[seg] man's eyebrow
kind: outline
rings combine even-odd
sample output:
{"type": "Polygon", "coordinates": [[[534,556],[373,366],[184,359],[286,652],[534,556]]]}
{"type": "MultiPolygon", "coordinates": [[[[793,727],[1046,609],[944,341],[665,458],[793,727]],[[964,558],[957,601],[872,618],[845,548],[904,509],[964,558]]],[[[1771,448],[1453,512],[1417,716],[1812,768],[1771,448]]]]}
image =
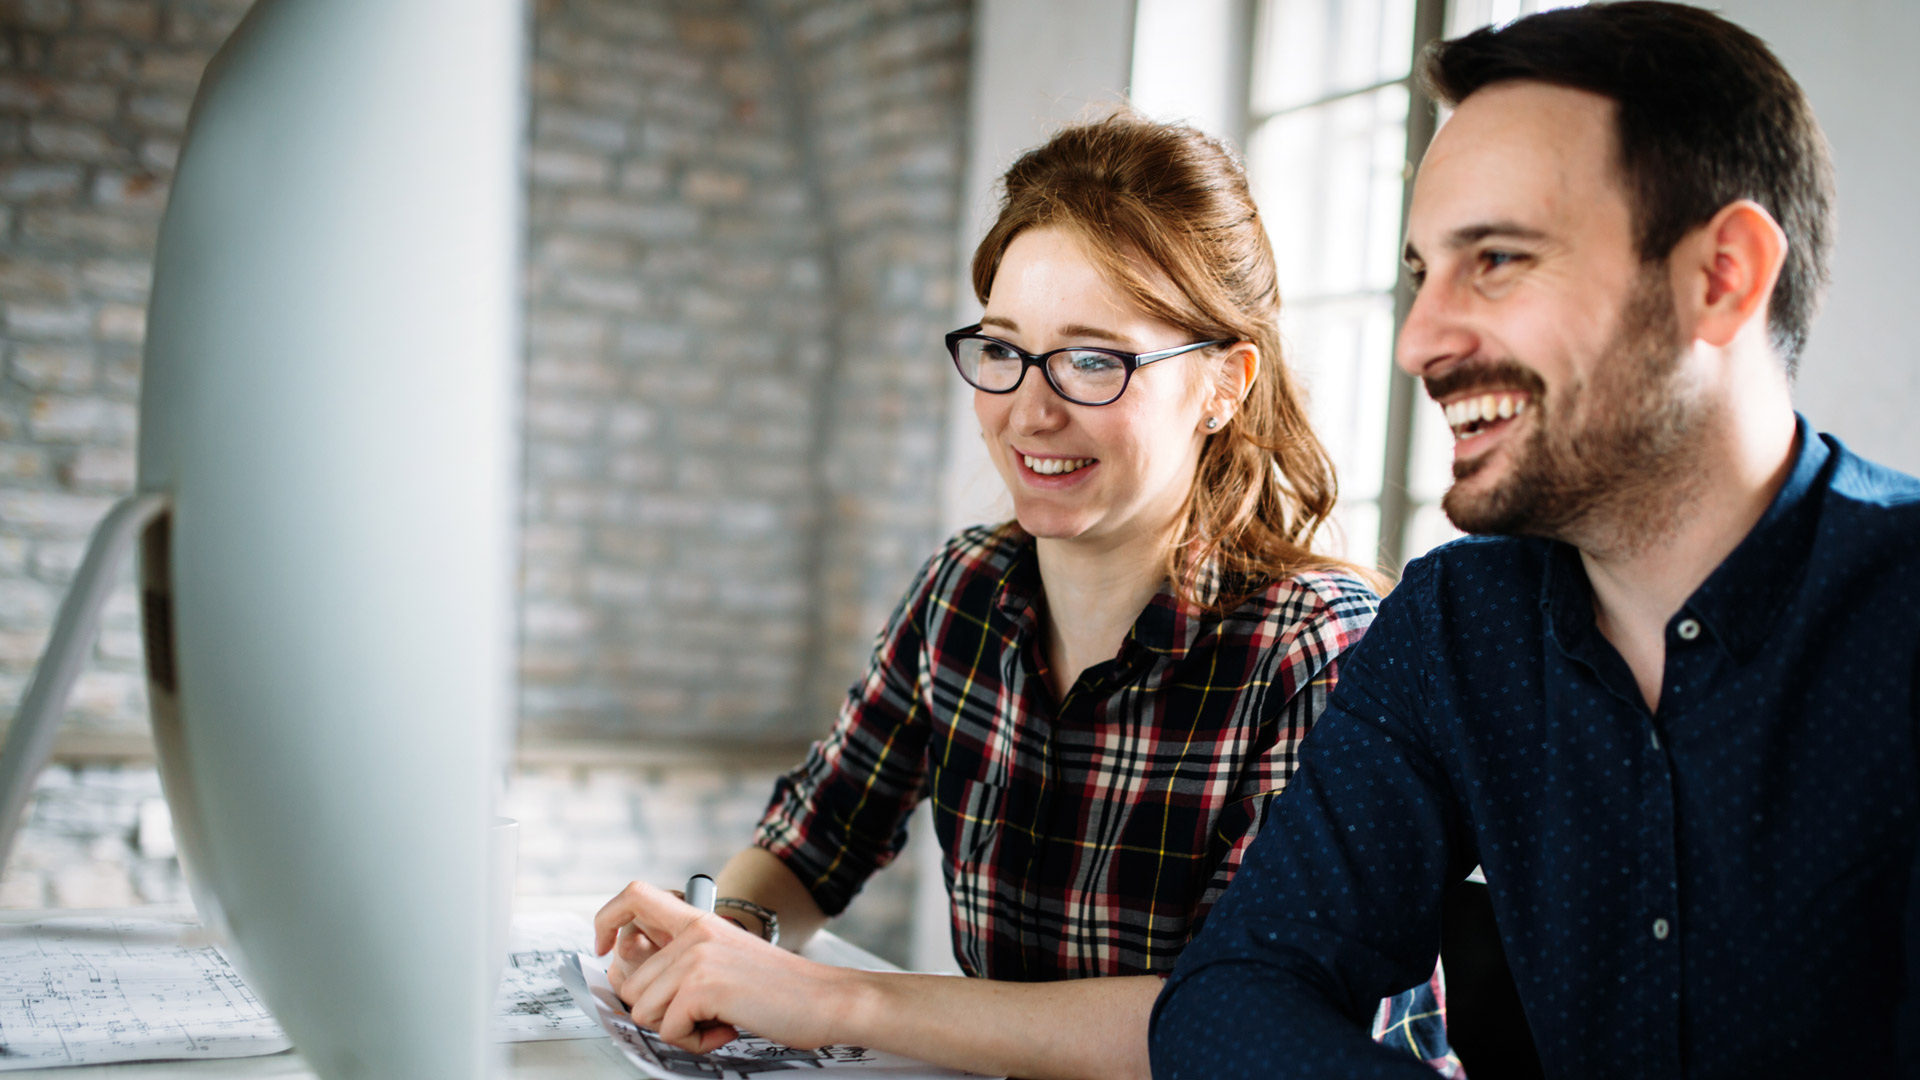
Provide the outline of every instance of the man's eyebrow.
{"type": "MultiPolygon", "coordinates": [[[[1459,227],[1446,234],[1443,246],[1451,250],[1458,250],[1489,239],[1500,238],[1538,242],[1549,238],[1549,234],[1540,229],[1511,221],[1493,221],[1459,227]]],[[[1403,262],[1412,264],[1424,261],[1415,245],[1409,240],[1403,252],[1403,262]]]]}

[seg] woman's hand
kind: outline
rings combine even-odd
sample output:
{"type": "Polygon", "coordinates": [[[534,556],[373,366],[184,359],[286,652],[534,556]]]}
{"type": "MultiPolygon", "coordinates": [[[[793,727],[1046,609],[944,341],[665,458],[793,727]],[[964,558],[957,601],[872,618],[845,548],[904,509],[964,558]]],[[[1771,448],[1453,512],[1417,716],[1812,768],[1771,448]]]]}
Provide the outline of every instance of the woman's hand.
{"type": "Polygon", "coordinates": [[[858,990],[860,973],[811,962],[776,947],[720,917],[697,910],[667,891],[637,882],[629,885],[595,916],[597,953],[616,948],[607,977],[635,1020],[679,1048],[705,1053],[733,1040],[741,1027],[791,1046],[809,1049],[834,1042],[833,1026],[846,1012],[858,990]]]}
{"type": "MultiPolygon", "coordinates": [[[[649,887],[639,882],[630,882],[624,890],[606,904],[595,917],[595,956],[606,956],[611,945],[614,949],[607,973],[610,984],[617,988],[649,957],[658,951],[659,946],[630,921],[618,923],[616,929],[608,929],[613,920],[603,918],[638,889],[649,887]]],[[[666,895],[683,901],[684,895],[678,890],[665,890],[666,895]]]]}

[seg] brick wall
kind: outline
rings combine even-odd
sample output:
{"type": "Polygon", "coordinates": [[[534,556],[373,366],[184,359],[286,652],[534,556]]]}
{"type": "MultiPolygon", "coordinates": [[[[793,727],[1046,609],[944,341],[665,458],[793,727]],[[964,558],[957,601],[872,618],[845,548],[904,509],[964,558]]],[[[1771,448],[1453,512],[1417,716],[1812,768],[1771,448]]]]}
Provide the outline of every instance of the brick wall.
{"type": "MultiPolygon", "coordinates": [[[[537,8],[532,109],[523,672],[525,729],[534,736],[792,739],[817,731],[911,570],[936,542],[936,484],[945,371],[937,344],[950,308],[968,23],[965,3],[850,0],[552,0],[537,8]]],[[[0,18],[0,441],[0,702],[17,699],[90,527],[133,479],[132,450],[150,254],[197,73],[245,8],[243,0],[10,0],[0,18]]],[[[131,600],[123,596],[76,702],[75,721],[121,731],[145,726],[131,600]]]]}
{"type": "Polygon", "coordinates": [[[790,68],[820,204],[829,230],[839,310],[830,330],[818,442],[821,519],[816,538],[814,594],[819,600],[802,725],[838,707],[851,673],[863,668],[875,632],[897,601],[900,589],[940,539],[938,491],[950,370],[939,337],[951,327],[965,115],[970,9],[966,3],[853,0],[765,0],[790,68]]]}
{"type": "Polygon", "coordinates": [[[618,0],[562,0],[541,6],[535,66],[524,686],[527,731],[592,737],[636,731],[673,737],[792,740],[819,732],[908,576],[935,543],[944,370],[938,344],[950,306],[968,32],[965,3],[804,0],[646,5],[618,0]]]}
{"type": "MultiPolygon", "coordinates": [[[[937,488],[947,372],[938,343],[950,312],[971,6],[963,0],[535,0],[531,114],[521,687],[523,739],[798,745],[822,732],[906,579],[937,542],[937,488]]],[[[198,74],[249,0],[0,0],[0,717],[17,703],[93,524],[130,486],[151,251],[198,74]]],[[[66,792],[103,791],[93,847],[79,824],[39,851],[30,883],[0,883],[0,898],[57,903],[88,890],[60,886],[62,866],[118,864],[124,896],[170,887],[145,870],[125,807],[154,797],[150,769],[71,765],[50,780],[66,792]]],[[[146,729],[136,603],[123,587],[69,711],[66,731],[136,734],[146,729]]],[[[675,789],[617,769],[589,782],[655,807],[675,789]]],[[[766,785],[742,782],[727,821],[757,810],[766,785]]],[[[649,842],[637,816],[627,839],[606,839],[608,857],[649,842]]]]}
{"type": "MultiPolygon", "coordinates": [[[[769,766],[708,760],[634,765],[529,765],[512,774],[502,812],[521,822],[516,891],[521,895],[608,898],[633,878],[675,888],[694,872],[713,872],[748,842],[777,770],[769,766]]],[[[0,908],[107,908],[189,902],[157,773],[143,763],[96,762],[54,765],[41,775],[23,828],[0,881],[0,908]]],[[[911,911],[916,885],[912,860],[905,858],[872,880],[834,930],[895,963],[908,963],[911,911]]]]}
{"type": "MultiPolygon", "coordinates": [[[[24,687],[91,528],[116,497],[131,489],[141,350],[152,249],[190,99],[203,65],[247,6],[230,0],[183,0],[163,6],[141,0],[12,0],[0,6],[0,344],[5,372],[0,377],[0,710],[10,711],[24,687]]],[[[136,604],[124,588],[111,604],[93,660],[77,686],[68,722],[73,727],[114,730],[145,726],[136,604]]]]}

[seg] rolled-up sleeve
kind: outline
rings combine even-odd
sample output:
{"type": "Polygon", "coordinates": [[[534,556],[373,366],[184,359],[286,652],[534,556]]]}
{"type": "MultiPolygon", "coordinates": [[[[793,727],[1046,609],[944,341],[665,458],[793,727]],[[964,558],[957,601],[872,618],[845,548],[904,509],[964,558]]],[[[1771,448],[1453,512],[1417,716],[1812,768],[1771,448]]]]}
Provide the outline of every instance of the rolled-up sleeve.
{"type": "Polygon", "coordinates": [[[1194,942],[1183,953],[1154,1008],[1150,1034],[1153,1074],[1164,1080],[1275,1076],[1433,1076],[1425,1064],[1371,1041],[1368,1030],[1381,998],[1415,987],[1432,976],[1438,951],[1441,901],[1446,883],[1465,875],[1474,858],[1441,769],[1420,728],[1424,650],[1415,611],[1420,584],[1413,574],[1386,600],[1366,637],[1349,656],[1325,712],[1303,744],[1299,768],[1249,847],[1243,865],[1194,942]]]}
{"type": "Polygon", "coordinates": [[[769,805],[752,841],[780,859],[803,882],[826,915],[839,915],[873,872],[888,864],[905,844],[907,820],[924,792],[927,722],[925,608],[944,551],[923,566],[878,637],[867,671],[852,687],[829,737],[813,745],[803,763],[778,779],[769,805]]]}

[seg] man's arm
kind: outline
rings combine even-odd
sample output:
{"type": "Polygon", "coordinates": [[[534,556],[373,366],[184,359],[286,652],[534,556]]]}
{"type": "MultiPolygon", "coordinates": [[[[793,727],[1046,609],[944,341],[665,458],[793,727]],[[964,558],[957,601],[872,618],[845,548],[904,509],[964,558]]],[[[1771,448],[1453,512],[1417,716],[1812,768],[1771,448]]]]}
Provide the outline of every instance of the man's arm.
{"type": "MultiPolygon", "coordinates": [[[[1920,842],[1911,854],[1904,932],[1906,978],[1901,999],[1897,1005],[1895,1040],[1896,1059],[1902,1076],[1920,1077],[1920,842]]],[[[1920,768],[1920,651],[1916,651],[1911,665],[1909,680],[1911,738],[1916,758],[1916,768],[1920,768]]]]}
{"type": "Polygon", "coordinates": [[[1424,1066],[1372,1042],[1366,1026],[1381,998],[1418,984],[1430,976],[1438,952],[1441,902],[1445,884],[1464,876],[1475,860],[1441,768],[1424,736],[1421,673],[1428,663],[1417,624],[1424,591],[1410,573],[1354,653],[1326,711],[1304,743],[1301,765],[1254,840],[1238,875],[1181,959],[1156,1004],[1149,1036],[1155,1077],[1432,1076],[1424,1066]]]}

